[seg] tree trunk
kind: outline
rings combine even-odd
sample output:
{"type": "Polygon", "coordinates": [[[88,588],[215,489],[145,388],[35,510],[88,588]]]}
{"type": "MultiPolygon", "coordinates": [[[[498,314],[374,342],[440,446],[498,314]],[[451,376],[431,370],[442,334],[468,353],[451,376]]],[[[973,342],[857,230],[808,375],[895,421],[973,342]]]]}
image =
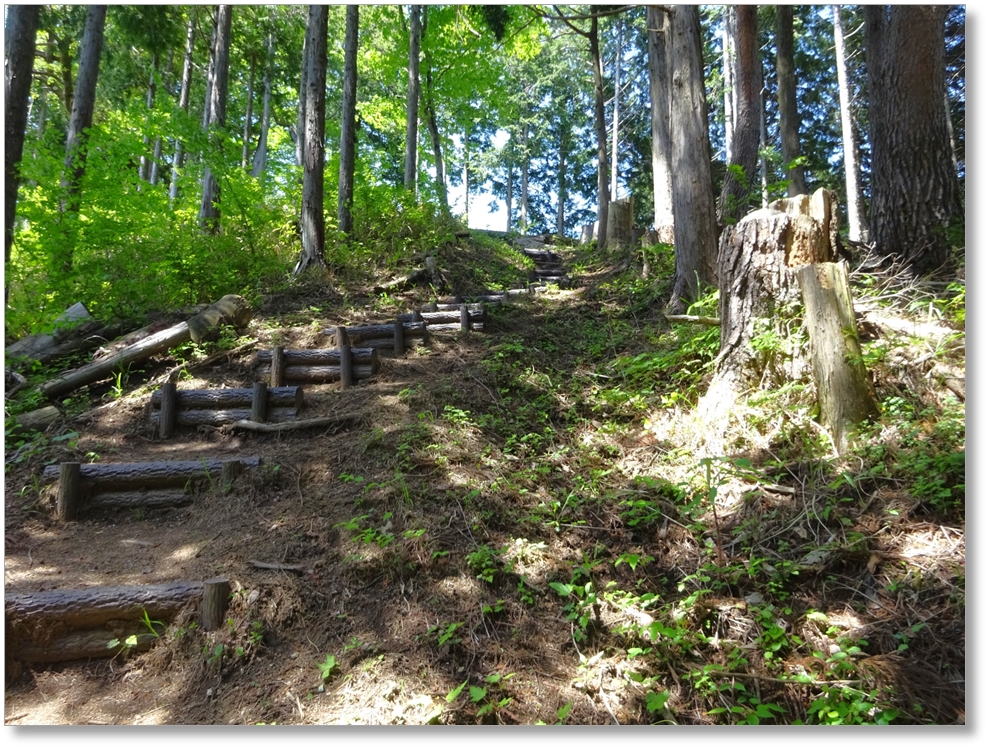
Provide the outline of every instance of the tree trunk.
{"type": "MultiPolygon", "coordinates": [[[[195,36],[195,11],[190,9],[190,16],[187,29],[182,78],[180,91],[179,106],[184,112],[188,112],[193,62],[193,56],[195,36]]],[[[169,205],[172,209],[178,197],[178,190],[179,178],[183,164],[184,154],[183,144],[180,138],[175,139],[175,150],[173,158],[171,181],[169,187],[169,205]]]]}
{"type": "Polygon", "coordinates": [[[357,78],[358,74],[357,63],[359,24],[359,5],[348,5],[346,12],[346,26],[344,50],[344,72],[342,104],[340,161],[338,189],[338,229],[348,235],[353,231],[352,205],[353,201],[355,170],[355,143],[357,78]]]}
{"type": "Polygon", "coordinates": [[[670,72],[669,43],[670,27],[666,11],[658,6],[647,6],[649,83],[650,87],[651,136],[654,200],[654,226],[657,232],[659,242],[674,244],[674,232],[671,166],[670,91],[670,72]]]}
{"type": "Polygon", "coordinates": [[[732,140],[736,119],[736,109],[734,105],[736,100],[737,86],[735,79],[735,61],[737,52],[734,41],[735,33],[735,6],[725,4],[722,16],[722,74],[723,80],[725,165],[730,164],[733,154],[732,140]]]}
{"type": "Polygon", "coordinates": [[[634,205],[632,196],[621,200],[612,201],[609,210],[608,235],[607,246],[612,247],[631,247],[634,243],[634,205]]]}
{"type": "Polygon", "coordinates": [[[529,185],[529,156],[528,145],[529,127],[528,123],[523,123],[521,135],[520,183],[519,218],[519,231],[522,235],[528,233],[529,223],[528,211],[529,185]]]}
{"type": "Polygon", "coordinates": [[[759,158],[761,67],[758,46],[758,34],[756,6],[739,5],[734,7],[735,17],[735,45],[737,53],[734,72],[737,94],[737,107],[732,139],[732,154],[724,181],[718,206],[719,222],[722,226],[737,222],[751,207],[751,194],[759,158]]]}
{"type": "Polygon", "coordinates": [[[299,97],[295,146],[296,146],[296,166],[303,166],[305,158],[304,150],[307,115],[306,110],[308,81],[307,83],[308,67],[308,33],[303,43],[302,60],[302,70],[299,97]]]}
{"type": "Polygon", "coordinates": [[[423,105],[432,148],[435,167],[435,184],[441,209],[444,215],[449,216],[450,212],[447,191],[445,166],[439,129],[436,114],[432,71],[432,58],[428,43],[425,43],[427,37],[428,5],[423,9],[423,17],[421,33],[425,44],[424,61],[426,66],[425,87],[423,94],[423,105]]]}
{"type": "MultiPolygon", "coordinates": [[[[617,192],[619,137],[620,96],[621,86],[622,37],[623,27],[620,18],[618,22],[617,48],[615,60],[614,73],[613,115],[612,136],[610,196],[617,201],[617,192]]],[[[611,209],[609,205],[609,214],[611,209]]]]}
{"type": "Polygon", "coordinates": [[[312,266],[325,267],[325,227],[323,199],[325,104],[327,53],[328,6],[323,5],[310,5],[306,37],[306,94],[305,109],[306,115],[301,226],[302,230],[302,252],[293,272],[297,275],[312,266]]]}
{"type": "MultiPolygon", "coordinates": [[[[19,181],[19,173],[27,124],[30,93],[35,53],[35,43],[40,7],[33,5],[9,5],[7,9],[5,48],[6,58],[5,93],[5,221],[4,225],[5,241],[5,263],[9,263],[13,241],[19,181]]],[[[5,301],[9,289],[5,276],[5,301]]]]}
{"type": "Polygon", "coordinates": [[[600,248],[608,236],[608,214],[610,201],[607,153],[607,128],[605,118],[603,75],[598,34],[598,19],[594,16],[591,20],[589,36],[591,60],[594,77],[594,100],[595,126],[597,141],[598,203],[598,224],[597,235],[600,248]]]}
{"type": "MultiPolygon", "coordinates": [[[[153,53],[152,67],[149,77],[146,98],[146,107],[149,113],[148,121],[150,121],[150,114],[154,109],[156,94],[156,78],[158,73],[159,63],[159,55],[153,53]]],[[[141,181],[150,182],[151,170],[153,159],[149,159],[147,153],[142,153],[139,162],[139,178],[141,181]]],[[[143,139],[146,148],[150,142],[146,135],[143,139]]],[[[137,189],[140,190],[140,184],[137,189]]]]}
{"type": "Polygon", "coordinates": [[[420,95],[419,60],[421,40],[421,20],[422,6],[414,5],[410,7],[410,16],[407,109],[404,176],[404,189],[414,192],[416,188],[418,126],[418,106],[420,95]]]}
{"type": "MultiPolygon", "coordinates": [[[[61,185],[64,192],[64,199],[60,207],[60,214],[78,214],[81,198],[81,184],[85,173],[87,154],[87,132],[92,125],[95,104],[96,86],[102,48],[107,9],[106,5],[91,5],[87,11],[85,28],[79,58],[78,71],[66,143],[66,154],[61,185]]],[[[61,250],[62,268],[66,273],[72,268],[72,248],[70,244],[61,250]]]]}
{"type": "Polygon", "coordinates": [[[698,299],[699,285],[717,283],[717,258],[718,238],[710,162],[710,152],[699,12],[696,6],[680,5],[672,9],[671,26],[673,64],[671,122],[677,123],[677,133],[672,142],[672,180],[676,273],[668,313],[677,314],[686,311],[686,303],[698,299]]]}
{"type": "MultiPolygon", "coordinates": [[[[219,139],[214,132],[225,125],[228,87],[228,80],[232,15],[232,5],[219,5],[217,12],[217,25],[213,55],[212,75],[210,85],[209,114],[207,131],[213,132],[212,142],[214,149],[218,152],[222,151],[219,139]]],[[[201,228],[208,233],[215,233],[219,231],[220,221],[220,186],[208,163],[204,170],[202,196],[199,218],[201,228]]]]}
{"type": "Polygon", "coordinates": [[[559,141],[557,175],[558,184],[557,203],[557,219],[556,234],[562,238],[565,234],[565,210],[568,197],[567,184],[567,173],[568,143],[569,131],[561,126],[559,141]]]}
{"type": "Polygon", "coordinates": [[[271,114],[272,70],[274,63],[274,32],[270,32],[268,42],[264,79],[263,109],[259,142],[253,158],[252,176],[258,178],[265,173],[267,163],[268,138],[271,114]]]}
{"type": "Polygon", "coordinates": [[[872,131],[872,238],[879,253],[897,256],[917,274],[932,272],[946,263],[950,247],[944,231],[962,214],[956,174],[952,167],[952,153],[943,104],[946,91],[944,26],[948,6],[894,6],[864,6],[872,131]]]}
{"type": "Polygon", "coordinates": [[[248,86],[242,148],[241,168],[246,170],[248,163],[248,157],[250,150],[253,108],[254,86],[257,57],[253,53],[250,58],[249,81],[248,86]]]}
{"type": "Polygon", "coordinates": [[[867,224],[865,220],[865,205],[861,180],[861,157],[858,144],[859,138],[853,115],[851,94],[848,78],[845,48],[845,38],[841,16],[841,5],[834,5],[832,9],[834,28],[836,60],[842,130],[846,197],[850,239],[859,242],[868,242],[867,224]]]}
{"type": "Polygon", "coordinates": [[[511,145],[510,143],[507,149],[508,156],[506,186],[506,212],[507,216],[506,223],[506,234],[510,234],[512,230],[513,194],[514,187],[513,156],[511,145]]]}
{"type": "Polygon", "coordinates": [[[789,197],[807,193],[803,167],[798,165],[790,166],[801,154],[799,132],[799,114],[797,104],[793,41],[793,7],[789,5],[776,5],[776,29],[778,97],[782,157],[788,181],[787,192],[789,197]]]}

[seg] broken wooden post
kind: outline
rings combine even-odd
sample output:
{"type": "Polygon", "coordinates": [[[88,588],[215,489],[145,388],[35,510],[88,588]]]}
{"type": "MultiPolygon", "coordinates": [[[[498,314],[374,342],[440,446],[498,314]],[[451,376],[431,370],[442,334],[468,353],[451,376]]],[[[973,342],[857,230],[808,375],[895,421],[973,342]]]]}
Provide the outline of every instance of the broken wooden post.
{"type": "Polygon", "coordinates": [[[796,272],[805,307],[804,323],[809,335],[812,370],[817,389],[821,423],[829,430],[839,454],[846,451],[851,430],[856,425],[877,415],[878,409],[861,353],[846,263],[842,261],[837,263],[820,263],[801,267],[796,272]]]}
{"type": "Polygon", "coordinates": [[[60,467],[59,484],[56,509],[56,518],[62,521],[70,521],[76,518],[80,502],[81,488],[80,463],[63,463],[60,467]]]}
{"type": "Polygon", "coordinates": [[[175,383],[168,382],[163,384],[160,390],[161,395],[160,400],[160,411],[158,427],[159,435],[161,439],[170,439],[174,434],[176,423],[178,408],[178,404],[177,389],[175,383]]]}
{"type": "Polygon", "coordinates": [[[227,609],[231,586],[228,577],[218,577],[205,581],[203,591],[201,628],[206,631],[212,631],[222,626],[227,609]]]}
{"type": "Polygon", "coordinates": [[[434,300],[429,303],[428,308],[428,312],[438,312],[439,310],[438,301],[434,300]]]}
{"type": "Polygon", "coordinates": [[[253,386],[253,393],[251,405],[251,420],[261,423],[267,422],[268,410],[268,388],[266,383],[262,382],[255,382],[253,386]]]}
{"type": "Polygon", "coordinates": [[[286,363],[284,350],[284,346],[275,346],[272,350],[271,381],[271,387],[278,387],[284,386],[285,382],[285,369],[286,363]]]}
{"type": "Polygon", "coordinates": [[[353,386],[354,382],[353,364],[351,347],[346,327],[338,327],[337,332],[337,342],[340,353],[340,375],[341,389],[345,389],[353,386]]]}

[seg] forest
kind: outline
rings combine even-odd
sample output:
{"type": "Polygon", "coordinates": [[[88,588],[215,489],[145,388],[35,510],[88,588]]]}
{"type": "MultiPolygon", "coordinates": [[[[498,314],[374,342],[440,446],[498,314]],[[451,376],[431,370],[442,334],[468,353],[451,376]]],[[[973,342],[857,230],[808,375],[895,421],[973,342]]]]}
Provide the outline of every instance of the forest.
{"type": "Polygon", "coordinates": [[[5,724],[312,724],[960,725],[965,723],[966,9],[961,5],[9,5],[5,6],[5,724]]]}

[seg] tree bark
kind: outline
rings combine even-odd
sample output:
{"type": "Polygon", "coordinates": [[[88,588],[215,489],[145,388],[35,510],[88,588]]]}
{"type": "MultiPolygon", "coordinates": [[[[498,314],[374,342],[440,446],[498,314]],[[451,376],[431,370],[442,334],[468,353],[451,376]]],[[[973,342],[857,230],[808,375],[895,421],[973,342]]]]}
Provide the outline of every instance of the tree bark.
{"type": "Polygon", "coordinates": [[[246,170],[248,165],[248,156],[250,151],[253,110],[254,85],[257,59],[253,53],[250,57],[249,81],[248,86],[242,148],[241,168],[246,170]]]}
{"type": "Polygon", "coordinates": [[[302,252],[293,272],[298,274],[311,267],[326,267],[325,250],[325,225],[323,199],[325,104],[325,90],[326,84],[328,7],[324,5],[310,5],[306,37],[306,85],[305,106],[306,118],[304,134],[303,196],[301,221],[302,235],[302,252]]]}
{"type": "Polygon", "coordinates": [[[308,32],[303,44],[302,59],[302,72],[300,86],[295,145],[296,147],[296,166],[304,166],[305,155],[304,150],[307,115],[306,111],[307,93],[308,57],[309,53],[308,44],[308,32]]]}
{"type": "MultiPolygon", "coordinates": [[[[106,491],[121,491],[181,486],[192,480],[215,480],[220,478],[225,460],[217,459],[201,459],[180,461],[156,461],[141,463],[87,464],[80,465],[79,480],[84,487],[106,491]]],[[[60,465],[50,465],[43,470],[43,478],[46,482],[59,478],[61,471],[60,465]]],[[[244,467],[256,467],[260,465],[260,458],[256,456],[236,458],[244,467]]]]}
{"type": "Polygon", "coordinates": [[[789,166],[801,156],[799,129],[799,114],[797,104],[793,41],[793,7],[789,5],[776,5],[776,30],[778,97],[782,157],[788,181],[787,194],[790,198],[807,192],[803,166],[789,166]]]}
{"type": "Polygon", "coordinates": [[[357,79],[358,74],[357,61],[359,22],[359,5],[348,5],[346,12],[346,26],[344,50],[344,71],[341,128],[341,141],[338,198],[338,229],[348,235],[353,231],[352,208],[355,172],[355,142],[357,79]]]}
{"type": "Polygon", "coordinates": [[[594,79],[594,100],[595,126],[597,141],[598,203],[598,225],[597,234],[599,247],[604,247],[608,236],[608,214],[610,202],[607,148],[607,129],[605,117],[603,76],[598,34],[598,18],[593,16],[590,23],[590,31],[588,35],[594,79]]]}
{"type": "Polygon", "coordinates": [[[674,243],[674,230],[671,164],[670,91],[669,23],[666,11],[658,6],[647,6],[649,81],[650,91],[651,138],[654,197],[654,226],[658,235],[658,241],[669,244],[674,243]]]}
{"type": "MultiPolygon", "coordinates": [[[[153,54],[151,73],[150,71],[146,96],[146,107],[149,113],[153,111],[156,97],[156,80],[160,63],[160,59],[157,53],[153,54]]],[[[153,162],[153,156],[149,159],[147,153],[142,153],[139,163],[139,179],[150,183],[151,177],[151,170],[153,162]]],[[[150,142],[146,135],[143,139],[146,148],[150,142]]],[[[140,190],[140,184],[137,189],[140,190]]]]}
{"type": "Polygon", "coordinates": [[[672,295],[667,311],[673,314],[686,312],[686,303],[698,299],[699,285],[717,283],[717,258],[718,238],[710,162],[710,152],[699,12],[696,6],[680,5],[672,9],[671,26],[673,67],[671,121],[677,123],[677,133],[672,142],[672,179],[676,270],[672,295]]]}
{"type": "Polygon", "coordinates": [[[723,226],[737,221],[752,207],[750,198],[758,164],[758,153],[760,126],[760,112],[761,66],[758,50],[758,31],[756,6],[740,5],[734,7],[735,17],[735,45],[737,54],[735,63],[734,74],[737,92],[737,106],[735,124],[732,135],[732,154],[724,181],[718,206],[719,224],[723,226]]]}
{"type": "Polygon", "coordinates": [[[611,170],[610,196],[617,200],[618,159],[619,143],[619,127],[621,80],[622,42],[623,27],[620,18],[618,22],[617,47],[614,69],[613,122],[612,127],[611,170]]]}
{"type": "MultiPolygon", "coordinates": [[[[220,140],[215,136],[215,131],[225,125],[226,117],[232,12],[232,5],[219,5],[217,12],[217,25],[214,49],[208,113],[208,125],[206,130],[214,133],[212,140],[213,148],[218,152],[222,150],[220,140]]],[[[199,219],[201,228],[208,233],[215,233],[219,231],[220,223],[220,187],[215,175],[207,163],[204,173],[199,219]]]]}
{"type": "Polygon", "coordinates": [[[950,247],[944,231],[962,214],[957,178],[952,166],[952,153],[943,104],[946,93],[944,26],[948,6],[896,6],[864,6],[872,131],[872,219],[871,236],[879,253],[898,257],[917,275],[934,271],[946,263],[950,247]]]}
{"type": "Polygon", "coordinates": [[[422,6],[414,5],[410,7],[408,79],[404,176],[404,189],[415,192],[416,186],[418,126],[418,108],[420,93],[419,60],[421,40],[421,20],[422,6]]]}
{"type": "Polygon", "coordinates": [[[735,42],[735,6],[725,4],[722,15],[722,61],[724,125],[725,165],[730,164],[733,154],[732,142],[736,119],[737,84],[735,80],[735,62],[737,54],[735,42]]]}
{"type": "MultiPolygon", "coordinates": [[[[87,132],[92,125],[95,104],[96,86],[103,41],[107,9],[106,5],[92,5],[87,9],[86,21],[79,58],[78,70],[66,142],[66,154],[61,185],[64,192],[64,198],[60,207],[60,214],[78,214],[81,198],[81,184],[84,177],[88,152],[87,143],[87,132]]],[[[61,250],[63,271],[69,272],[72,265],[72,248],[69,244],[61,250]]]]}
{"type": "Polygon", "coordinates": [[[859,146],[859,136],[853,115],[851,94],[848,78],[844,31],[841,16],[841,5],[834,5],[832,9],[834,27],[835,47],[842,133],[846,197],[850,239],[857,242],[868,242],[868,227],[865,218],[865,203],[862,189],[861,174],[861,156],[859,146]]]}
{"type": "Polygon", "coordinates": [[[257,178],[264,174],[267,164],[268,136],[269,132],[271,113],[272,71],[274,64],[274,32],[269,33],[264,79],[263,109],[261,123],[261,131],[257,148],[253,157],[252,176],[257,178]]]}
{"type": "MultiPolygon", "coordinates": [[[[184,112],[188,112],[192,72],[195,35],[195,10],[191,9],[187,29],[182,78],[180,90],[179,106],[184,112]]],[[[173,158],[171,180],[169,187],[169,205],[172,209],[178,197],[178,186],[184,158],[184,148],[181,138],[175,138],[175,150],[173,158]]]]}
{"type": "MultiPolygon", "coordinates": [[[[6,58],[5,83],[5,248],[5,263],[9,263],[13,241],[19,182],[19,173],[27,124],[31,83],[32,79],[36,37],[40,7],[33,5],[9,5],[7,9],[5,48],[6,58]]],[[[5,274],[5,301],[9,289],[5,274]]]]}
{"type": "Polygon", "coordinates": [[[521,173],[520,180],[519,219],[518,225],[520,234],[527,234],[529,226],[528,206],[529,198],[529,164],[530,160],[528,147],[529,131],[529,126],[527,122],[522,124],[521,138],[520,169],[521,173]]]}

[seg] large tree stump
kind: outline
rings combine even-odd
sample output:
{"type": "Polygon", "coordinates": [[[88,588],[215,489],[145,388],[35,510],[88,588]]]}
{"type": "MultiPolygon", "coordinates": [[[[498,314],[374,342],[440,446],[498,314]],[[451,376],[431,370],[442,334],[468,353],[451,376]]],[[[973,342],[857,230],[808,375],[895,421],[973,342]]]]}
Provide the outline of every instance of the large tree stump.
{"type": "Polygon", "coordinates": [[[837,212],[831,193],[822,189],[811,197],[804,195],[775,202],[766,208],[752,212],[722,233],[719,252],[721,342],[713,379],[708,391],[698,405],[698,415],[707,426],[706,445],[711,454],[721,454],[729,447],[723,442],[739,396],[749,390],[767,385],[778,386],[808,374],[811,369],[801,349],[800,329],[804,313],[795,270],[803,265],[831,262],[838,253],[837,212]]]}
{"type": "Polygon", "coordinates": [[[607,246],[612,247],[629,247],[633,245],[635,240],[634,225],[634,204],[631,196],[620,200],[610,202],[609,205],[607,246]]]}

